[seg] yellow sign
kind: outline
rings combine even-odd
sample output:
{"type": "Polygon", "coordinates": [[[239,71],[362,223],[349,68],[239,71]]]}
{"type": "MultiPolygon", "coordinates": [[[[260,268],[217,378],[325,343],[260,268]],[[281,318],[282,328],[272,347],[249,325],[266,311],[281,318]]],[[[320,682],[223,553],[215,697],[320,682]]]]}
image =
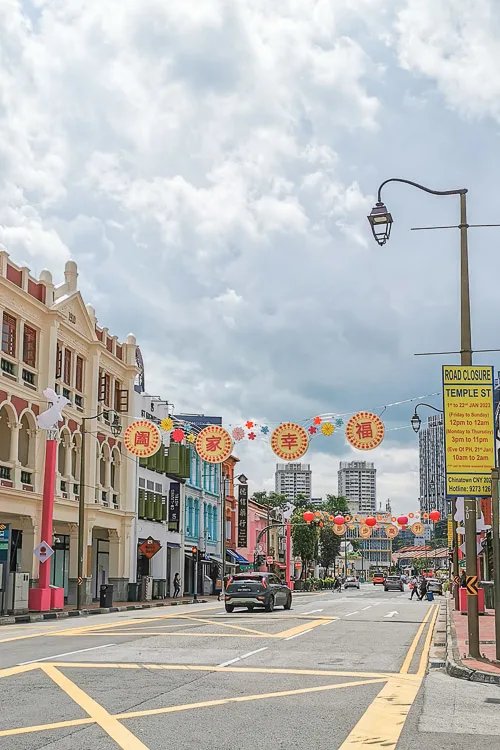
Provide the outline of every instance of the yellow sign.
{"type": "Polygon", "coordinates": [[[478,576],[466,576],[466,583],[467,595],[478,596],[478,576]]]}
{"type": "Polygon", "coordinates": [[[447,529],[448,547],[450,548],[452,547],[453,537],[453,523],[452,514],[448,514],[447,522],[447,529]]]}
{"type": "Polygon", "coordinates": [[[295,461],[304,455],[308,448],[308,436],[306,430],[301,426],[297,424],[287,422],[279,425],[273,432],[271,436],[271,446],[274,453],[283,460],[288,461],[295,461]]]}
{"type": "Polygon", "coordinates": [[[376,447],[382,442],[384,435],[384,426],[382,421],[377,415],[367,412],[359,412],[350,418],[346,426],[345,434],[348,441],[352,446],[360,450],[370,450],[376,447]]]}
{"type": "Polygon", "coordinates": [[[130,425],[126,430],[123,438],[125,446],[129,452],[136,456],[144,458],[154,455],[160,447],[161,443],[160,433],[158,427],[153,423],[146,420],[138,420],[130,425]]]}
{"type": "Polygon", "coordinates": [[[446,475],[446,495],[451,496],[491,496],[491,470],[495,465],[494,419],[493,404],[493,366],[454,366],[444,365],[442,370],[443,380],[446,475]]]}
{"type": "Polygon", "coordinates": [[[233,446],[233,442],[229,433],[222,427],[218,425],[209,425],[202,430],[197,436],[195,446],[197,452],[202,459],[210,463],[221,463],[227,459],[231,454],[233,446]]]}

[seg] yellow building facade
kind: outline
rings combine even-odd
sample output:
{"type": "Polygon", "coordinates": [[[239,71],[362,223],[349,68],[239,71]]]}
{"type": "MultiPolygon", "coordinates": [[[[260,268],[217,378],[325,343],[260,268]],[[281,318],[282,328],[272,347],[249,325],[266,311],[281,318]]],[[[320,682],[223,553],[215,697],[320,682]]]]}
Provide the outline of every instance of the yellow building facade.
{"type": "Polygon", "coordinates": [[[32,551],[40,543],[40,532],[46,432],[37,428],[36,416],[48,406],[43,390],[49,386],[71,400],[63,413],[64,420],[59,425],[53,539],[45,540],[55,548],[51,561],[51,583],[64,588],[66,602],[76,602],[79,493],[82,479],[85,485],[86,510],[83,602],[88,603],[97,596],[102,583],[114,583],[115,600],[126,600],[130,569],[130,541],[132,521],[135,515],[135,458],[126,453],[119,436],[115,437],[110,429],[114,410],[118,411],[123,432],[131,421],[132,395],[137,374],[135,337],[131,334],[122,343],[105,328],[98,326],[94,308],[84,303],[78,288],[78,269],[73,261],[66,262],[63,282],[56,286],[49,271],[43,270],[36,279],[27,268],[16,265],[5,251],[0,251],[0,316],[2,323],[0,362],[0,522],[11,524],[12,536],[10,570],[29,572],[32,585],[38,579],[38,562],[32,551]],[[86,421],[85,477],[80,477],[82,417],[97,417],[86,421]]]}

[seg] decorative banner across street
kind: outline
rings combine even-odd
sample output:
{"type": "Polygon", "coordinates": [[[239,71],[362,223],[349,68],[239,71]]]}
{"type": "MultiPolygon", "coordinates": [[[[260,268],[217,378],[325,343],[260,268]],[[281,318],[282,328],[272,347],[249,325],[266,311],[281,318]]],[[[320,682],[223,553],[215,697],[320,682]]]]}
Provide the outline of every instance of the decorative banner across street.
{"type": "Polygon", "coordinates": [[[416,536],[418,537],[423,535],[425,530],[425,529],[424,525],[420,522],[414,522],[410,527],[411,532],[416,536]]]}
{"type": "Polygon", "coordinates": [[[209,425],[202,430],[197,436],[195,446],[197,452],[202,459],[210,463],[221,463],[227,459],[231,454],[233,447],[233,441],[230,435],[224,428],[219,425],[209,425]]]}
{"type": "Polygon", "coordinates": [[[333,529],[334,533],[339,536],[342,536],[346,531],[346,525],[344,524],[334,524],[333,529]]]}
{"type": "Polygon", "coordinates": [[[365,539],[371,536],[372,532],[372,530],[369,526],[365,524],[361,524],[359,527],[359,531],[358,532],[360,537],[364,539],[365,539]]]}
{"type": "Polygon", "coordinates": [[[392,525],[390,525],[385,528],[385,533],[388,538],[391,539],[395,538],[398,535],[399,531],[397,527],[392,525]]]}
{"type": "Polygon", "coordinates": [[[153,455],[159,450],[161,443],[161,439],[160,432],[156,424],[146,420],[139,420],[132,423],[126,430],[123,438],[125,446],[129,452],[138,457],[148,457],[153,455]]]}
{"type": "Polygon", "coordinates": [[[248,498],[248,484],[238,484],[238,547],[246,548],[248,543],[247,524],[248,498]]]}
{"type": "Polygon", "coordinates": [[[286,422],[279,425],[273,432],[271,438],[271,446],[274,453],[283,460],[288,461],[294,461],[302,457],[307,451],[309,440],[306,430],[302,426],[290,422],[286,422]]]}
{"type": "Polygon", "coordinates": [[[345,433],[348,441],[352,446],[360,450],[370,450],[375,448],[382,442],[384,435],[384,425],[380,418],[375,414],[368,412],[359,412],[352,417],[347,424],[345,433]]]}
{"type": "Polygon", "coordinates": [[[495,438],[493,396],[494,374],[492,366],[456,366],[444,365],[442,369],[445,438],[446,494],[453,497],[470,496],[491,496],[491,470],[495,465],[495,438]]]}

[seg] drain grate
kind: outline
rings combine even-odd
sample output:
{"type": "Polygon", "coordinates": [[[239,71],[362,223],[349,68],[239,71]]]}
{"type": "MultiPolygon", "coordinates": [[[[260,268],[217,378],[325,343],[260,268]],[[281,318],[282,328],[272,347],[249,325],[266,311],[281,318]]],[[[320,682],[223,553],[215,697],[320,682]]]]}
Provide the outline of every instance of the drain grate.
{"type": "Polygon", "coordinates": [[[500,698],[486,698],[484,702],[486,703],[495,704],[500,704],[500,698]]]}

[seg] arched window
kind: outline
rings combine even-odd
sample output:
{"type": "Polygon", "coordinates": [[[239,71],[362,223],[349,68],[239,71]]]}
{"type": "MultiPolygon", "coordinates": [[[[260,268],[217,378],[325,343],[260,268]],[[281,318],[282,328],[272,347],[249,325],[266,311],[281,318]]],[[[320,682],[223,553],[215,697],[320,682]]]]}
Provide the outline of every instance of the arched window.
{"type": "Polygon", "coordinates": [[[193,499],[190,497],[188,497],[187,502],[187,513],[186,532],[190,537],[194,537],[193,513],[193,499]]]}
{"type": "Polygon", "coordinates": [[[99,478],[101,487],[106,488],[110,485],[110,478],[108,475],[108,467],[110,464],[110,449],[107,443],[102,444],[100,459],[99,470],[99,478]]]}
{"type": "Polygon", "coordinates": [[[81,437],[80,433],[74,433],[72,440],[71,467],[71,474],[76,484],[78,484],[80,479],[80,472],[81,450],[81,437]]]}
{"type": "Polygon", "coordinates": [[[120,478],[121,462],[121,458],[119,450],[115,447],[112,452],[111,461],[111,486],[114,492],[117,493],[120,491],[120,478]]]}
{"type": "Polygon", "coordinates": [[[207,527],[209,541],[213,539],[213,507],[210,505],[208,505],[208,525],[207,527]]]}
{"type": "Polygon", "coordinates": [[[18,454],[18,460],[23,468],[35,470],[35,437],[36,425],[34,416],[29,412],[24,412],[21,418],[21,427],[19,435],[18,454]]]}
{"type": "Polygon", "coordinates": [[[70,445],[71,439],[69,431],[66,429],[62,429],[60,433],[58,449],[58,471],[62,478],[69,475],[70,467],[67,460],[67,450],[70,445]]]}
{"type": "Polygon", "coordinates": [[[12,433],[11,426],[17,421],[11,407],[4,405],[0,410],[0,461],[5,462],[10,462],[10,457],[12,433]]]}
{"type": "Polygon", "coordinates": [[[213,512],[213,526],[212,541],[216,542],[217,541],[218,533],[218,508],[214,505],[213,512]]]}
{"type": "Polygon", "coordinates": [[[199,523],[200,519],[199,502],[200,501],[196,500],[194,502],[194,529],[195,527],[194,534],[197,539],[199,536],[199,523]]]}

